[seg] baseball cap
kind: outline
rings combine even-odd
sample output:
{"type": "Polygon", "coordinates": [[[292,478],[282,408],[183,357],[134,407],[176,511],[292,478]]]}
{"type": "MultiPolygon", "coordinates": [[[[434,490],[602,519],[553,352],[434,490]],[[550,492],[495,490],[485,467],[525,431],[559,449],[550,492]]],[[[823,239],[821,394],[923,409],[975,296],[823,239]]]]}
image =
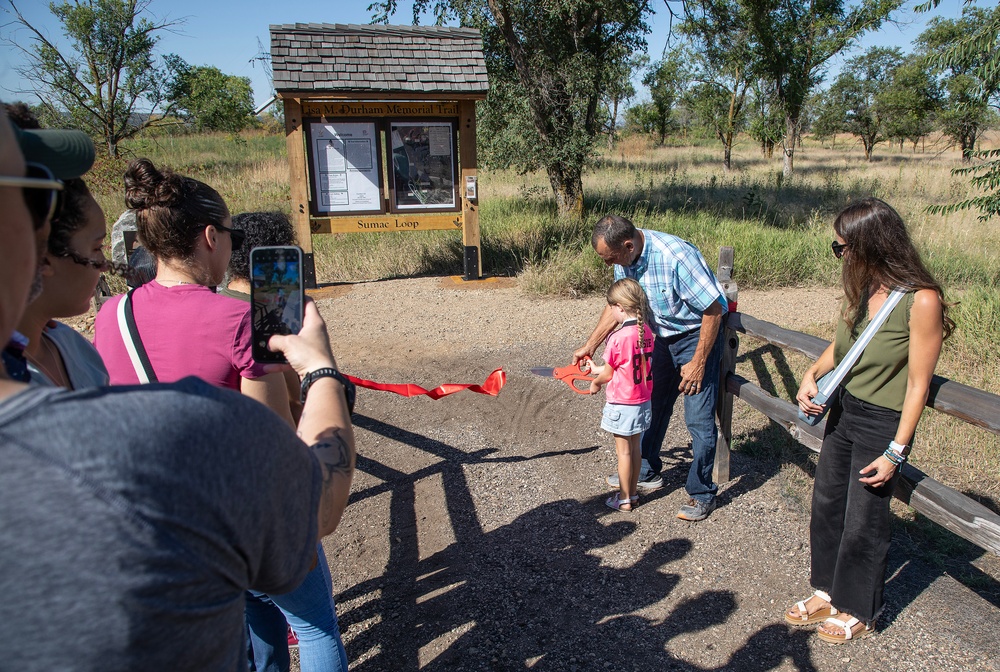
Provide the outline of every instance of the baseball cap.
{"type": "Polygon", "coordinates": [[[20,148],[27,162],[41,164],[48,168],[56,178],[64,180],[83,176],[93,165],[95,158],[95,147],[90,137],[82,131],[57,129],[21,129],[12,124],[20,148]]]}

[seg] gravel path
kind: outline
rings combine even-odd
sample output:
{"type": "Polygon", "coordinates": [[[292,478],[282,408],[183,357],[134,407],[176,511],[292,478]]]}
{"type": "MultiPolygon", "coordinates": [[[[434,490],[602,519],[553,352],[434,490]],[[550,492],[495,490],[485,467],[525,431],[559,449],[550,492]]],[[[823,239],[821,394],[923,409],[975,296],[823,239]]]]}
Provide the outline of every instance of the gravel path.
{"type": "MultiPolygon", "coordinates": [[[[733,453],[732,479],[721,492],[721,507],[704,523],[688,524],[673,517],[682,500],[689,438],[681,422],[673,423],[664,446],[666,487],[645,498],[634,514],[615,513],[602,504],[609,491],[603,479],[615,466],[611,438],[597,427],[603,398],[576,395],[557,382],[530,375],[530,366],[562,365],[593,328],[603,300],[542,299],[523,295],[511,280],[465,284],[448,278],[423,278],[326,288],[319,299],[341,367],[357,376],[387,382],[413,382],[429,388],[445,382],[481,383],[494,368],[505,368],[509,383],[497,399],[465,392],[436,401],[361,390],[356,421],[360,457],[350,505],[339,530],[324,541],[333,572],[341,626],[353,670],[795,670],[920,671],[999,670],[1000,565],[995,557],[973,557],[968,567],[978,581],[978,593],[930,563],[920,545],[897,533],[891,554],[886,610],[878,635],[843,647],[826,646],[810,631],[785,627],[781,610],[808,594],[808,505],[811,457],[781,458],[779,451],[750,450],[733,453]]],[[[835,291],[803,289],[741,293],[740,310],[792,329],[822,331],[831,322],[838,301],[835,291]]],[[[738,429],[745,440],[768,441],[766,420],[737,403],[738,429]]]]}

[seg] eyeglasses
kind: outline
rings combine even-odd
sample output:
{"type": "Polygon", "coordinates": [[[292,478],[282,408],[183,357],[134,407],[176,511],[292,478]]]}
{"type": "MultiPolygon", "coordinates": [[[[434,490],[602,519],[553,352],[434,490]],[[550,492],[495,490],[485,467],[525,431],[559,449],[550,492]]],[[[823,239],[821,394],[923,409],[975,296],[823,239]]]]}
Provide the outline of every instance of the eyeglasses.
{"type": "Polygon", "coordinates": [[[44,165],[29,162],[26,166],[26,175],[22,177],[14,176],[0,176],[0,186],[20,187],[23,192],[24,201],[35,221],[35,228],[41,228],[46,221],[57,215],[61,204],[60,194],[64,187],[63,182],[55,178],[51,171],[44,165]]]}
{"type": "Polygon", "coordinates": [[[245,232],[242,230],[230,228],[218,224],[214,225],[216,229],[229,232],[232,239],[232,251],[238,251],[242,246],[245,239],[245,232]]]}
{"type": "Polygon", "coordinates": [[[838,259],[842,258],[848,245],[845,243],[838,243],[836,240],[832,242],[831,247],[834,256],[838,259]]]}

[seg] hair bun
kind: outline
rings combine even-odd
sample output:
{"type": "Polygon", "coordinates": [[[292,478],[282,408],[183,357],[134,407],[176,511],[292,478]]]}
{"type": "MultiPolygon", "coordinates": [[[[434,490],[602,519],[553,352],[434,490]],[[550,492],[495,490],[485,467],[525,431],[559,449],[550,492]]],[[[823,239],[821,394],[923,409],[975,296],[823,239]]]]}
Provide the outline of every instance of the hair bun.
{"type": "Polygon", "coordinates": [[[124,174],[125,194],[125,203],[128,208],[136,210],[144,210],[156,206],[169,206],[176,202],[180,195],[183,179],[168,169],[161,171],[147,158],[132,160],[124,174]]]}

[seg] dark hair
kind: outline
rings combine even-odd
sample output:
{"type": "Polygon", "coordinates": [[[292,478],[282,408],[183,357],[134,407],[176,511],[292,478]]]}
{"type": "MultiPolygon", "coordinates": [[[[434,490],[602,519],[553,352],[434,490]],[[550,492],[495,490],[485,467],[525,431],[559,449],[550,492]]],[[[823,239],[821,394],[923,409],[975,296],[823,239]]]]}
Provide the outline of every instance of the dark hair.
{"type": "Polygon", "coordinates": [[[620,251],[626,241],[634,239],[636,232],[636,228],[630,220],[618,215],[606,215],[595,224],[592,236],[592,246],[596,247],[598,241],[603,238],[607,246],[613,251],[620,251]]]}
{"type": "Polygon", "coordinates": [[[128,271],[125,276],[129,287],[134,288],[138,287],[146,283],[155,278],[157,270],[156,259],[141,245],[135,247],[130,254],[128,262],[128,271]]]}
{"type": "Polygon", "coordinates": [[[71,253],[75,253],[70,244],[71,237],[86,225],[85,205],[90,197],[90,192],[83,179],[79,178],[64,180],[64,186],[60,196],[61,200],[61,206],[58,213],[51,221],[51,230],[48,240],[47,248],[49,253],[55,256],[64,257],[71,253]]]}
{"type": "Polygon", "coordinates": [[[228,208],[218,192],[203,182],[176,174],[170,169],[158,170],[149,159],[136,159],[129,164],[124,177],[126,207],[135,210],[138,235],[143,245],[157,258],[188,261],[192,259],[198,234],[208,225],[222,225],[229,214],[228,208]]]}
{"type": "Polygon", "coordinates": [[[29,130],[40,129],[41,126],[35,114],[25,102],[16,102],[14,103],[4,103],[3,106],[10,121],[21,129],[29,130]]]}
{"type": "Polygon", "coordinates": [[[924,265],[900,215],[888,204],[878,198],[866,198],[846,206],[838,215],[834,223],[835,232],[846,242],[848,254],[843,257],[842,277],[847,303],[843,317],[852,330],[865,317],[867,301],[872,291],[882,286],[907,290],[934,289],[942,302],[944,338],[949,337],[955,325],[947,314],[949,304],[945,301],[943,290],[924,265]]]}
{"type": "Polygon", "coordinates": [[[245,242],[239,249],[233,251],[228,268],[230,276],[246,280],[250,280],[249,258],[250,250],[255,247],[268,246],[283,246],[295,244],[295,231],[289,219],[283,212],[248,212],[233,216],[232,223],[233,228],[241,230],[245,233],[245,242]]]}

